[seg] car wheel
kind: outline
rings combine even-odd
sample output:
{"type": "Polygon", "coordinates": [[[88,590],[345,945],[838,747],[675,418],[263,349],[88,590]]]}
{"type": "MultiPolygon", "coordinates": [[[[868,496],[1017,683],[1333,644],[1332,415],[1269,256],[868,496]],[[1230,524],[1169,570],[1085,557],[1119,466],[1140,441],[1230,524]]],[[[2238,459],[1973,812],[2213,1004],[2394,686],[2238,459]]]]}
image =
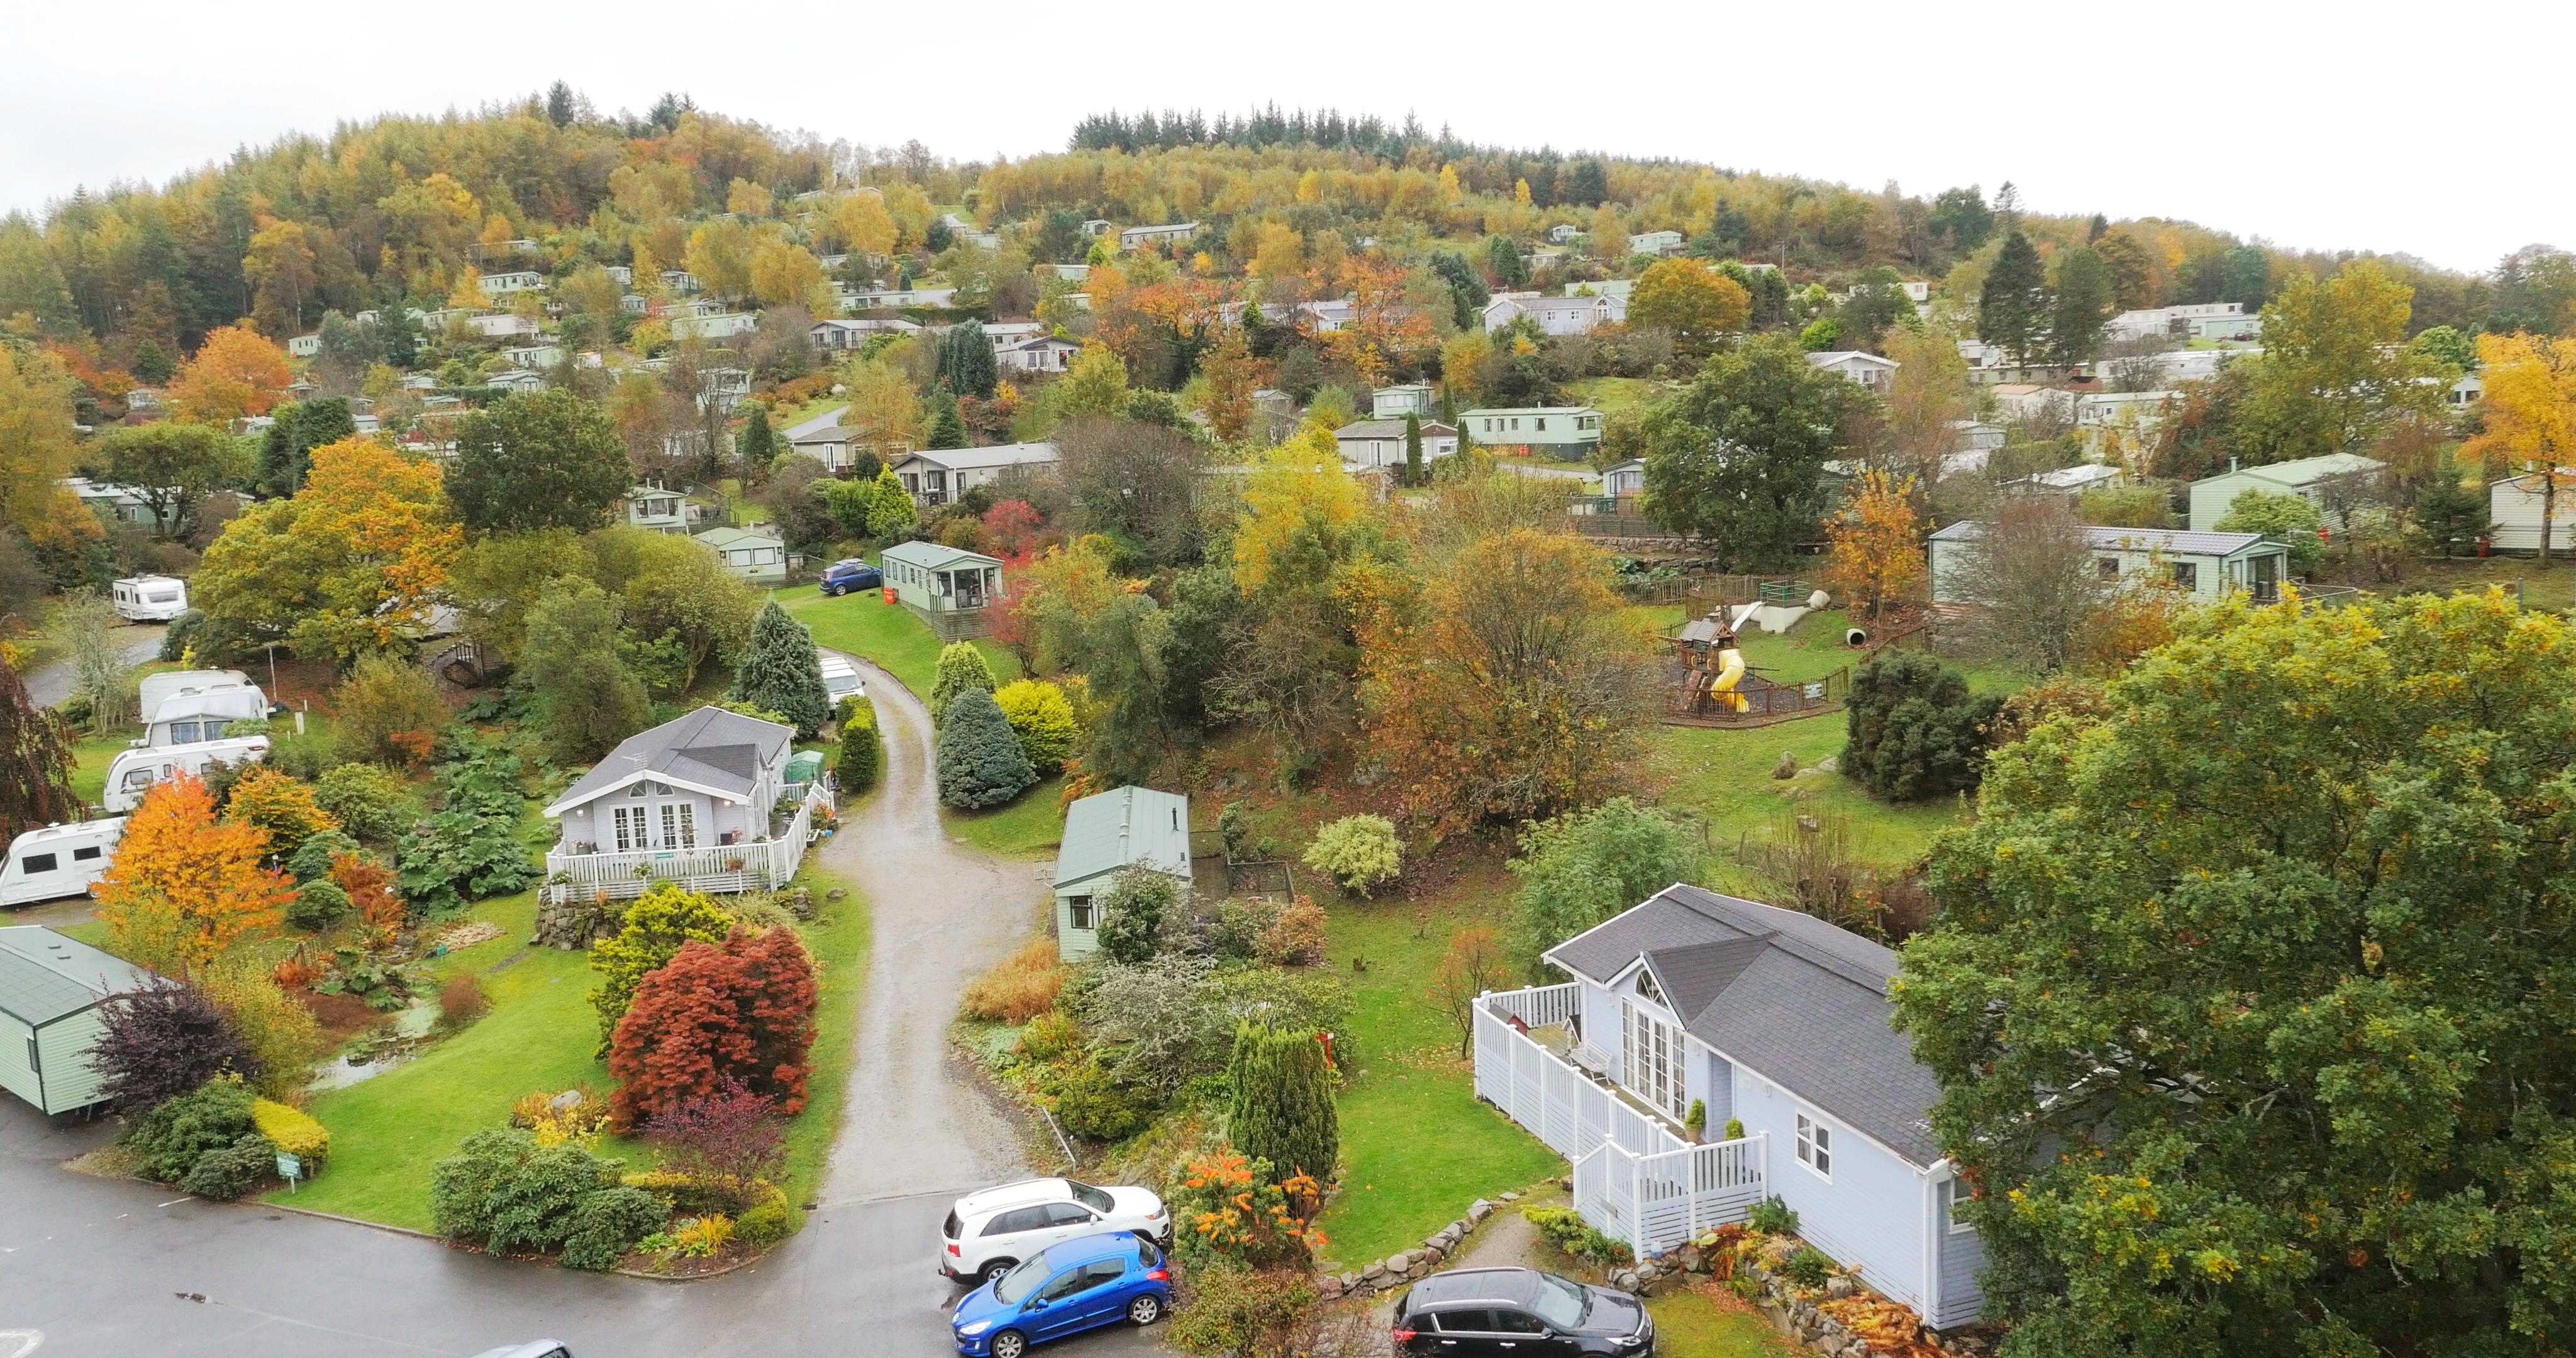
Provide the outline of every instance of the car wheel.
{"type": "Polygon", "coordinates": [[[1151,1325],[1160,1318],[1164,1304],[1159,1296],[1147,1292],[1134,1298],[1127,1307],[1127,1318],[1139,1327],[1151,1325]]]}
{"type": "Polygon", "coordinates": [[[995,1282],[1010,1272],[1016,1265],[1017,1261],[1005,1258],[989,1261],[982,1270],[978,1281],[985,1283],[995,1282]]]}
{"type": "Polygon", "coordinates": [[[1022,1333],[1016,1330],[1004,1330],[993,1337],[990,1344],[991,1358],[1024,1358],[1028,1348],[1028,1341],[1022,1333]]]}

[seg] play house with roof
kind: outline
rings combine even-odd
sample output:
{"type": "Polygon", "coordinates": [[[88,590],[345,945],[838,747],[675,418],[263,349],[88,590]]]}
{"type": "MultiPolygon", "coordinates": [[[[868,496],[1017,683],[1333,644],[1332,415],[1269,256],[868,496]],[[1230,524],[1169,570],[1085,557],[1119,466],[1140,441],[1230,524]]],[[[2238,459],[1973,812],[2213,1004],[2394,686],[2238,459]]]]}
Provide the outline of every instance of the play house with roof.
{"type": "Polygon", "coordinates": [[[1080,799],[1068,809],[1053,888],[1060,956],[1068,962],[1098,952],[1099,896],[1106,893],[1121,870],[1139,866],[1174,877],[1186,902],[1192,889],[1188,797],[1130,785],[1080,799]]]}

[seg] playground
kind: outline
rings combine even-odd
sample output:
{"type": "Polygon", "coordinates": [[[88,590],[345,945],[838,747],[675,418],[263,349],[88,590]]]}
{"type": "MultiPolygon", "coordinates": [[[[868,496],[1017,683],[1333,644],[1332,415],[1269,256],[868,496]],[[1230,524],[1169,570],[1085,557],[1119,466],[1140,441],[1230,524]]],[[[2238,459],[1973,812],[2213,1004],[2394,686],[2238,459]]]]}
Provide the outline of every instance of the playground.
{"type": "Polygon", "coordinates": [[[1750,663],[1742,639],[1751,632],[1783,637],[1811,614],[1824,611],[1831,601],[1823,590],[1808,590],[1798,582],[1786,579],[1758,581],[1750,599],[1691,598],[1688,605],[1711,605],[1706,612],[1662,630],[1668,701],[1662,718],[1667,724],[1721,728],[1757,727],[1840,710],[1848,693],[1850,669],[1847,664],[1819,673],[1788,673],[1750,663]]]}

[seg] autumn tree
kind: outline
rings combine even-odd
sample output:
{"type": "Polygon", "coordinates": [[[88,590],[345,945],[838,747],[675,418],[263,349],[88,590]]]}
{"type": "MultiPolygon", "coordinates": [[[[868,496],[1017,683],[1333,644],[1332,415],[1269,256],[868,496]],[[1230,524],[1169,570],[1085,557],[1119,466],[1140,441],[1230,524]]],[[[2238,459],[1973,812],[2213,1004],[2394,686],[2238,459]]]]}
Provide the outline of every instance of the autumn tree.
{"type": "Polygon", "coordinates": [[[1883,471],[1864,470],[1841,515],[1826,528],[1830,546],[1829,580],[1848,595],[1847,607],[1867,607],[1869,618],[1878,619],[1889,602],[1910,599],[1927,576],[1920,522],[1911,502],[1916,488],[1912,477],[1893,478],[1883,471]]]}
{"type": "Polygon", "coordinates": [[[1961,449],[1960,423],[1975,416],[1975,402],[1966,361],[1952,335],[1936,328],[1917,330],[1900,327],[1889,334],[1886,354],[1900,365],[1893,374],[1878,429],[1881,446],[1871,450],[1871,460],[1914,482],[1919,493],[1933,491],[1942,478],[1947,460],[1961,449]]]}
{"type": "Polygon", "coordinates": [[[1060,416],[1070,419],[1085,416],[1123,417],[1127,410],[1128,379],[1124,362],[1106,345],[1094,343],[1086,345],[1075,357],[1065,377],[1059,383],[1056,408],[1060,416]]]}
{"type": "Polygon", "coordinates": [[[2349,263],[2331,280],[2297,273],[2263,313],[2263,353],[2245,360],[2249,386],[2234,438],[2255,465],[2344,452],[2363,453],[2394,420],[2438,413],[2447,386],[2441,361],[2404,344],[2414,290],[2373,259],[2349,263]]]}
{"type": "Polygon", "coordinates": [[[0,520],[36,544],[70,545],[81,536],[97,537],[96,525],[75,496],[61,487],[61,480],[72,472],[75,457],[73,383],[58,361],[41,352],[0,343],[0,520]]]}
{"type": "Polygon", "coordinates": [[[2557,533],[2556,500],[2565,483],[2576,484],[2576,475],[2563,470],[2576,460],[2576,340],[2524,334],[2486,334],[2477,341],[2486,393],[2482,406],[2485,428],[2462,449],[2481,460],[2490,479],[2536,471],[2542,493],[2542,522],[2550,528],[2541,534],[2538,562],[2544,569],[2550,562],[2557,533]]]}
{"type": "Polygon", "coordinates": [[[269,845],[269,833],[253,824],[217,821],[214,800],[202,779],[183,771],[153,786],[131,817],[106,872],[93,891],[120,955],[172,975],[201,970],[242,939],[277,927],[293,891],[284,875],[259,865],[269,845]]]}
{"type": "Polygon", "coordinates": [[[1980,525],[1947,587],[1979,607],[1968,628],[1990,652],[2048,675],[2073,664],[2082,638],[2104,600],[2092,545],[2071,508],[2053,497],[2027,497],[2008,502],[1992,523],[1980,525]]]}
{"type": "Polygon", "coordinates": [[[458,427],[455,451],[446,475],[446,494],[464,528],[477,533],[516,532],[556,527],[587,531],[607,524],[612,508],[634,484],[624,445],[611,418],[596,405],[567,389],[514,393],[466,417],[458,427]]]}
{"type": "Polygon", "coordinates": [[[230,522],[207,552],[193,583],[199,605],[216,624],[254,641],[284,641],[304,655],[350,658],[418,634],[436,605],[463,535],[449,519],[437,463],[400,454],[368,439],[351,439],[314,450],[312,476],[293,498],[262,503],[230,522]]]}
{"type": "Polygon", "coordinates": [[[284,354],[275,343],[244,326],[225,326],[209,333],[194,355],[183,365],[168,394],[174,418],[220,426],[248,417],[266,414],[283,399],[293,379],[284,354]]]}
{"type": "Polygon", "coordinates": [[[1205,410],[1212,429],[1220,439],[1231,442],[1246,438],[1251,428],[1254,410],[1253,393],[1258,386],[1255,365],[1240,327],[1226,326],[1215,344],[1202,359],[1200,371],[1206,382],[1205,410]]]}
{"type": "Polygon", "coordinates": [[[682,946],[666,965],[644,976],[617,1027],[608,1060],[611,1072],[621,1083],[613,1102],[620,1125],[629,1126],[663,1112],[681,1098],[720,1096],[730,1082],[772,1101],[782,1116],[804,1111],[818,992],[812,963],[792,927],[757,932],[737,925],[719,945],[693,940],[682,946]]]}
{"type": "Polygon", "coordinates": [[[82,818],[81,801],[70,784],[75,765],[73,735],[67,722],[54,710],[35,706],[17,672],[0,659],[0,843],[33,828],[82,818]]]}
{"type": "Polygon", "coordinates": [[[1432,991],[1445,1015],[1458,1032],[1460,1057],[1468,1056],[1473,1050],[1475,1004],[1484,994],[1508,987],[1513,969],[1499,933],[1487,925],[1468,925],[1452,935],[1432,980],[1432,991]]]}
{"type": "Polygon", "coordinates": [[[668,880],[654,883],[625,911],[618,933],[593,945],[589,966],[602,976],[602,984],[588,997],[600,1023],[597,1055],[604,1057],[610,1049],[620,1023],[645,976],[667,964],[689,941],[722,942],[735,921],[713,897],[684,889],[668,880]]]}
{"type": "Polygon", "coordinates": [[[317,803],[314,786],[277,769],[262,764],[238,779],[225,801],[225,820],[257,827],[267,835],[267,850],[281,861],[290,858],[312,835],[340,828],[337,819],[317,803]]]}
{"type": "Polygon", "coordinates": [[[1700,260],[1675,257],[1652,264],[1639,277],[1628,302],[1627,319],[1633,325],[1666,327],[1702,353],[1719,335],[1742,332],[1749,326],[1751,299],[1745,288],[1700,260]]]}

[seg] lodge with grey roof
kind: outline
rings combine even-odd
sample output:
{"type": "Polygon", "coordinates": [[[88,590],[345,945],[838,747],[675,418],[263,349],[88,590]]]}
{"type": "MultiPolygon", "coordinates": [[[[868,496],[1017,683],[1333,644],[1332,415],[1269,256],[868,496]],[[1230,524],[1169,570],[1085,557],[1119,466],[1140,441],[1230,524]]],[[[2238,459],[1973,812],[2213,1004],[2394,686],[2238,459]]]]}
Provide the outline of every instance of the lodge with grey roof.
{"type": "Polygon", "coordinates": [[[547,854],[547,874],[557,887],[608,890],[613,897],[637,895],[650,881],[668,878],[697,891],[734,892],[773,888],[793,877],[809,832],[811,809],[827,792],[792,785],[786,772],[794,735],[792,728],[708,706],[628,738],[543,811],[560,825],[560,840],[547,854]]]}
{"type": "Polygon", "coordinates": [[[1053,886],[1060,956],[1070,961],[1098,951],[1099,896],[1106,893],[1120,872],[1135,866],[1173,877],[1186,901],[1192,889],[1188,796],[1129,786],[1079,799],[1068,809],[1053,886]]]}

